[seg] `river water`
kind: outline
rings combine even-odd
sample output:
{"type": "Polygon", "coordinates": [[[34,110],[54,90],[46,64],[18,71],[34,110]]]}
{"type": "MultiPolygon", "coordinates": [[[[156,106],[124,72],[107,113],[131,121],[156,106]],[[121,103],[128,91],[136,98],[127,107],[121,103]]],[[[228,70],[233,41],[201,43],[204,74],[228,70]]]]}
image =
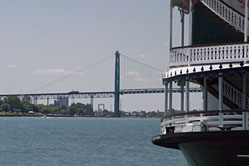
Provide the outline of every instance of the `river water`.
{"type": "Polygon", "coordinates": [[[0,165],[3,166],[86,166],[187,166],[181,152],[156,146],[151,143],[151,137],[160,134],[160,119],[123,119],[101,118],[0,118],[0,165]]]}

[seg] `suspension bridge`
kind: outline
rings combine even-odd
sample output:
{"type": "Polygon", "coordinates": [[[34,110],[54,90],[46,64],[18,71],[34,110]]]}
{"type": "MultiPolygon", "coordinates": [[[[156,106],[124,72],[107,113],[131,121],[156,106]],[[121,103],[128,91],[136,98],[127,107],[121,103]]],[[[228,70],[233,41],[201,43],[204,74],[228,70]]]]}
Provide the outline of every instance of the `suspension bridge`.
{"type": "MultiPolygon", "coordinates": [[[[47,105],[50,99],[68,98],[75,99],[86,98],[90,98],[90,103],[93,107],[93,102],[94,98],[114,98],[114,112],[115,116],[120,117],[120,95],[137,94],[145,94],[166,93],[162,83],[163,70],[143,63],[139,61],[129,57],[121,54],[117,51],[115,54],[115,68],[114,91],[88,92],[73,91],[60,93],[36,93],[14,94],[0,94],[1,99],[8,96],[16,96],[22,99],[29,96],[35,105],[38,100],[47,100],[47,105]]],[[[45,87],[67,78],[70,74],[62,77],[38,88],[35,90],[41,89],[45,87]]],[[[189,89],[192,92],[200,92],[203,90],[199,87],[193,87],[189,89]]],[[[181,92],[180,88],[175,87],[172,90],[173,93],[179,93],[181,92]]],[[[84,67],[76,70],[75,72],[80,72],[88,67],[84,67]]],[[[90,66],[99,64],[102,61],[98,61],[90,66]]]]}

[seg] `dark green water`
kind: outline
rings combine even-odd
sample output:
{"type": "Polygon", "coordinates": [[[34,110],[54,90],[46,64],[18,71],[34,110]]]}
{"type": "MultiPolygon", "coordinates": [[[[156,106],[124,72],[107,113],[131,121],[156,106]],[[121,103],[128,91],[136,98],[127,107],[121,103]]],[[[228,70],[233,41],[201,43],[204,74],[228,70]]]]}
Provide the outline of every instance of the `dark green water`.
{"type": "Polygon", "coordinates": [[[151,137],[160,134],[160,119],[120,119],[74,118],[0,118],[0,165],[3,166],[79,166],[164,166],[187,166],[182,154],[178,151],[172,150],[155,146],[151,142],[151,137]]]}

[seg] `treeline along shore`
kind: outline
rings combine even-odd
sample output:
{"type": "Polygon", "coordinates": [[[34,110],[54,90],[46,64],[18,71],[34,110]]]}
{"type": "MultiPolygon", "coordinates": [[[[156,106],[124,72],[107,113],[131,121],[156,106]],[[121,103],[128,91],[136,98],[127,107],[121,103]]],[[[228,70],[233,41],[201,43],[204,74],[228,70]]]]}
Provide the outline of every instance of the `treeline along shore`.
{"type": "MultiPolygon", "coordinates": [[[[91,104],[74,103],[72,104],[68,107],[64,106],[60,106],[39,104],[37,105],[28,103],[20,100],[18,97],[14,96],[9,96],[0,101],[0,117],[40,117],[44,116],[53,117],[114,117],[114,113],[112,111],[104,110],[93,111],[91,104]]],[[[143,111],[139,111],[127,112],[121,111],[121,117],[125,117],[146,118],[157,118],[161,117],[163,113],[158,111],[147,112],[143,111]]]]}
{"type": "Polygon", "coordinates": [[[59,106],[49,105],[49,106],[41,104],[36,105],[21,101],[18,97],[14,96],[9,96],[0,101],[0,116],[42,116],[46,115],[51,116],[69,117],[80,116],[78,117],[85,116],[94,116],[94,113],[90,104],[75,103],[71,104],[68,108],[65,106],[59,106]]]}

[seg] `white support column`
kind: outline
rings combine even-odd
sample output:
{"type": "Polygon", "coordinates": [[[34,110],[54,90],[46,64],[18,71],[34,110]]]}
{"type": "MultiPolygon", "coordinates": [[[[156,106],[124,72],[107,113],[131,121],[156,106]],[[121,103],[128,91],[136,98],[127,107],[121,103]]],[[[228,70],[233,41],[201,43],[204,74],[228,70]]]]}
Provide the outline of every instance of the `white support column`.
{"type": "Polygon", "coordinates": [[[193,1],[189,0],[189,45],[192,45],[192,31],[193,27],[192,29],[193,25],[192,27],[193,19],[193,14],[191,10],[192,6],[192,2],[193,1]]]}
{"type": "Polygon", "coordinates": [[[223,110],[223,74],[221,73],[219,73],[218,83],[219,93],[219,109],[220,111],[223,110]]]}
{"type": "Polygon", "coordinates": [[[166,116],[168,112],[168,83],[165,83],[165,109],[164,116],[166,116]]]}
{"type": "MultiPolygon", "coordinates": [[[[245,72],[243,75],[243,89],[242,104],[242,109],[245,110],[246,110],[247,106],[246,108],[247,93],[246,88],[247,88],[246,83],[247,85],[247,76],[245,72]]],[[[243,118],[244,122],[243,124],[245,131],[248,127],[248,123],[247,120],[248,122],[247,115],[248,113],[247,112],[243,112],[243,118]]]]}
{"type": "Polygon", "coordinates": [[[207,94],[207,79],[208,78],[204,77],[203,88],[203,111],[207,111],[207,101],[208,103],[207,99],[208,101],[207,94]]]}
{"type": "MultiPolygon", "coordinates": [[[[244,22],[245,20],[244,25],[244,41],[245,43],[248,42],[248,0],[245,0],[245,17],[244,22]]],[[[245,44],[244,49],[244,63],[248,62],[247,61],[247,48],[245,44]]]]}
{"type": "Polygon", "coordinates": [[[170,82],[170,86],[169,99],[169,111],[172,111],[172,107],[173,109],[172,104],[172,97],[173,99],[172,92],[173,94],[172,89],[172,81],[170,82]]]}
{"type": "Polygon", "coordinates": [[[172,49],[172,40],[173,26],[173,9],[172,0],[170,0],[170,38],[169,45],[169,49],[172,49]]]}
{"type": "MultiPolygon", "coordinates": [[[[248,0],[245,0],[245,17],[244,21],[245,19],[244,26],[244,41],[245,43],[248,42],[248,0]]],[[[243,76],[243,104],[242,102],[243,106],[243,109],[246,109],[246,100],[247,96],[246,89],[246,81],[247,83],[246,72],[243,76]]],[[[248,113],[246,112],[243,113],[244,117],[243,115],[244,120],[244,124],[245,130],[248,130],[248,113]]],[[[247,47],[245,44],[244,49],[244,63],[248,62],[247,61],[247,47]]]]}
{"type": "Polygon", "coordinates": [[[181,110],[183,113],[184,109],[184,83],[182,83],[181,86],[181,110]]]}
{"type": "Polygon", "coordinates": [[[247,76],[245,72],[243,75],[243,93],[242,100],[243,104],[242,102],[242,107],[245,111],[246,107],[246,100],[247,96],[246,87],[247,89],[246,85],[247,81],[247,76]]]}
{"type": "Polygon", "coordinates": [[[245,17],[244,21],[245,19],[244,26],[244,42],[247,42],[248,40],[248,0],[245,0],[245,17]]]}
{"type": "Polygon", "coordinates": [[[179,80],[177,83],[177,84],[180,88],[180,111],[182,111],[183,113],[184,109],[184,92],[185,80],[179,80]]]}
{"type": "MultiPolygon", "coordinates": [[[[192,43],[192,37],[193,27],[192,22],[193,24],[193,14],[191,10],[192,6],[192,2],[193,1],[189,0],[189,45],[192,45],[193,41],[192,43]]],[[[190,66],[190,59],[191,55],[190,54],[190,50],[188,50],[188,55],[187,53],[188,57],[187,56],[188,60],[188,66],[190,66]]]]}
{"type": "Polygon", "coordinates": [[[219,92],[219,111],[220,109],[219,118],[219,125],[222,126],[223,126],[223,112],[222,114],[223,106],[223,74],[221,73],[219,73],[218,81],[218,85],[219,89],[218,88],[219,92]]]}
{"type": "Polygon", "coordinates": [[[185,34],[184,33],[185,19],[185,13],[183,9],[181,9],[180,12],[181,16],[182,30],[181,43],[182,48],[184,45],[184,39],[185,41],[184,36],[185,34]]]}
{"type": "Polygon", "coordinates": [[[189,112],[189,95],[190,97],[189,90],[189,80],[187,77],[186,82],[186,112],[189,112]]]}

